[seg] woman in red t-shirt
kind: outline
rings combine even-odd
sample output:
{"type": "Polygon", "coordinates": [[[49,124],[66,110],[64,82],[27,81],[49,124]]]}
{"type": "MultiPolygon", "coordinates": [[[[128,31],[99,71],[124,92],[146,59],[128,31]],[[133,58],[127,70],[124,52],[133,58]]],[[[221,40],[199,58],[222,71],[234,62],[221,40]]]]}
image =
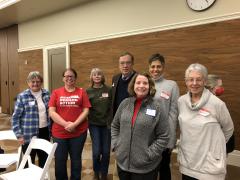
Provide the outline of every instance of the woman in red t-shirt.
{"type": "Polygon", "coordinates": [[[89,107],[91,107],[87,94],[84,89],[76,87],[76,82],[77,74],[75,70],[71,68],[67,68],[63,73],[63,81],[65,85],[62,87],[53,91],[49,103],[49,114],[53,121],[52,130],[53,141],[59,143],[55,153],[55,174],[56,180],[63,180],[68,179],[67,170],[67,164],[68,154],[70,155],[71,165],[71,180],[77,180],[81,179],[81,175],[82,161],[81,156],[84,144],[87,136],[87,132],[88,124],[86,118],[89,112],[89,107]]]}

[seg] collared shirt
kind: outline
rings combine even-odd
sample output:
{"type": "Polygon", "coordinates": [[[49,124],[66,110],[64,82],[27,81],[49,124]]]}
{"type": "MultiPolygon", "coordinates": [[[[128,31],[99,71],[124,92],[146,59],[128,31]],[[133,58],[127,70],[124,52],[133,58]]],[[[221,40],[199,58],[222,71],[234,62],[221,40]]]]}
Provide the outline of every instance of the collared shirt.
{"type": "Polygon", "coordinates": [[[41,90],[37,92],[35,92],[31,91],[32,94],[36,99],[38,107],[39,117],[39,128],[43,128],[48,126],[47,118],[46,109],[45,105],[42,99],[42,92],[41,90]]]}
{"type": "Polygon", "coordinates": [[[122,80],[126,81],[127,80],[131,77],[134,72],[132,70],[129,74],[124,76],[123,73],[121,77],[122,79],[122,80]]]}
{"type": "MultiPolygon", "coordinates": [[[[39,130],[39,115],[38,106],[36,98],[32,95],[30,89],[27,89],[18,95],[17,100],[15,104],[14,111],[12,118],[12,128],[15,134],[18,138],[23,137],[25,142],[25,143],[29,143],[32,137],[34,136],[38,136],[39,130]]],[[[50,96],[49,92],[43,89],[42,90],[42,99],[46,108],[46,111],[48,108],[48,102],[50,98],[50,96]]],[[[48,121],[48,125],[50,123],[49,119],[48,112],[47,110],[46,112],[48,121]]]]}

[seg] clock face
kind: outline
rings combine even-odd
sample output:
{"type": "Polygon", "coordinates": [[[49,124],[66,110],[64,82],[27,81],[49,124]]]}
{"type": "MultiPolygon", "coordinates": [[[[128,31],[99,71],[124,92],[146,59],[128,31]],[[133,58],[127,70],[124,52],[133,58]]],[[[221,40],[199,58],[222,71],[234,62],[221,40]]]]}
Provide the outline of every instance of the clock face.
{"type": "Polygon", "coordinates": [[[216,0],[186,0],[189,7],[194,10],[197,11],[202,11],[207,9],[213,5],[216,0]]]}

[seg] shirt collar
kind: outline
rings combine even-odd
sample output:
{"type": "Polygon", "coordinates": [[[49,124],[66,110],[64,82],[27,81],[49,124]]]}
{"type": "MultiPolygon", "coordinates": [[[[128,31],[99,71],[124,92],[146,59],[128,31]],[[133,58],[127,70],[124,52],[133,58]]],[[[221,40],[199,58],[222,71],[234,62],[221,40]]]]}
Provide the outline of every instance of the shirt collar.
{"type": "Polygon", "coordinates": [[[128,80],[132,75],[134,72],[132,71],[127,75],[125,76],[122,74],[121,78],[124,80],[128,80]]]}

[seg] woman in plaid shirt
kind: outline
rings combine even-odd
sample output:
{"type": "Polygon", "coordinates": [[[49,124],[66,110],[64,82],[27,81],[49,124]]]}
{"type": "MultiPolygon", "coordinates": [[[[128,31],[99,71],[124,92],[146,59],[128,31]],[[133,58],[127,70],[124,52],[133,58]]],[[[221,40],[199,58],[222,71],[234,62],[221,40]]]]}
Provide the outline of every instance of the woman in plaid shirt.
{"type": "MultiPolygon", "coordinates": [[[[32,137],[35,136],[48,140],[50,139],[50,135],[49,128],[50,122],[48,114],[48,104],[50,97],[50,95],[48,91],[42,88],[43,79],[41,75],[36,71],[32,71],[34,72],[30,72],[27,78],[27,83],[29,88],[20,93],[17,97],[17,100],[15,104],[14,112],[12,118],[12,128],[19,142],[22,146],[23,153],[25,153],[30,142],[32,137]]],[[[38,155],[39,163],[39,167],[43,167],[45,163],[47,157],[46,153],[40,150],[34,150],[31,154],[31,159],[34,164],[36,155],[38,155]]]]}

